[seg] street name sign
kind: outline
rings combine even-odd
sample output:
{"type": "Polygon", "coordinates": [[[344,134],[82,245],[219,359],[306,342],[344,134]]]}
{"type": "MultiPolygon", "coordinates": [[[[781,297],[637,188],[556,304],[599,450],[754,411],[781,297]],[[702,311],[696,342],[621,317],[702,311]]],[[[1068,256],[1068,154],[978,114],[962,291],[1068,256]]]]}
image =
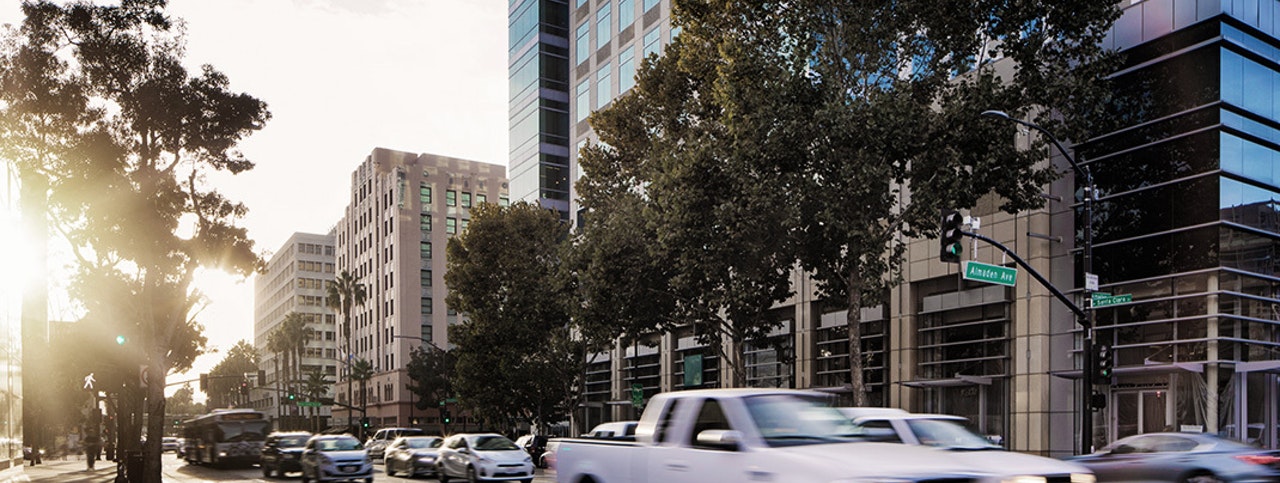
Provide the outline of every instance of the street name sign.
{"type": "Polygon", "coordinates": [[[1085,286],[1086,290],[1097,291],[1099,287],[1099,280],[1098,275],[1090,273],[1085,273],[1085,286]]]}
{"type": "Polygon", "coordinates": [[[963,261],[963,279],[1009,286],[1016,286],[1017,269],[1004,267],[973,261],[963,261]]]}
{"type": "Polygon", "coordinates": [[[319,401],[298,401],[296,404],[301,407],[321,407],[322,405],[319,401]]]}
{"type": "Polygon", "coordinates": [[[1119,295],[1111,296],[1093,299],[1093,307],[1096,308],[1119,304],[1132,302],[1132,294],[1123,294],[1119,295]]]}

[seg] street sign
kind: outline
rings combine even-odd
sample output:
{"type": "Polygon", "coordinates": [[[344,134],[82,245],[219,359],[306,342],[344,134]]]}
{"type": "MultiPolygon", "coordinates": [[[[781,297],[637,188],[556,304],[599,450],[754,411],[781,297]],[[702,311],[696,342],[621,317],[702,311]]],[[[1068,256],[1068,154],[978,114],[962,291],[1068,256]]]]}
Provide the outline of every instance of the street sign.
{"type": "Polygon", "coordinates": [[[1093,291],[1097,291],[1099,287],[1099,280],[1097,274],[1087,273],[1085,275],[1085,286],[1086,290],[1093,291]]]}
{"type": "Polygon", "coordinates": [[[1132,294],[1123,294],[1096,299],[1093,302],[1093,307],[1096,308],[1119,304],[1132,302],[1132,294]]]}
{"type": "Polygon", "coordinates": [[[300,407],[320,407],[323,405],[317,401],[299,401],[295,404],[300,407]]]}
{"type": "Polygon", "coordinates": [[[703,356],[699,354],[684,356],[683,367],[683,384],[685,388],[694,388],[702,386],[703,382],[703,356]]]}
{"type": "Polygon", "coordinates": [[[631,402],[633,406],[638,407],[643,406],[643,386],[639,383],[633,383],[631,390],[631,402]]]}
{"type": "Polygon", "coordinates": [[[1016,286],[1017,269],[1004,267],[973,261],[963,261],[963,279],[1009,286],[1016,286]]]}
{"type": "Polygon", "coordinates": [[[1092,292],[1091,296],[1091,300],[1095,302],[1100,299],[1112,297],[1112,294],[1107,292],[1092,292]]]}

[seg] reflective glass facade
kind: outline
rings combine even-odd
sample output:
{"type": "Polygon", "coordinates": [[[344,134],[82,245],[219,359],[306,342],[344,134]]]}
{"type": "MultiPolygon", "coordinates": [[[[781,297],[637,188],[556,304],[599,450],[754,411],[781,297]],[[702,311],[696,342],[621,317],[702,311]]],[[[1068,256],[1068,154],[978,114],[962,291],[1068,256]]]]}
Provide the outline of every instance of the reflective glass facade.
{"type": "MultiPolygon", "coordinates": [[[[0,481],[19,478],[22,470],[23,424],[22,355],[21,312],[23,290],[19,290],[23,277],[11,277],[15,284],[5,286],[6,290],[0,290],[0,481]]],[[[10,184],[0,191],[0,227],[7,233],[20,233],[20,223],[17,208],[17,187],[10,184]]],[[[0,253],[0,260],[6,268],[20,266],[16,257],[24,256],[18,252],[0,253]]],[[[17,178],[10,173],[11,167],[7,164],[0,168],[0,173],[8,184],[17,178]]]]}
{"type": "Polygon", "coordinates": [[[517,199],[540,203],[544,206],[559,211],[567,220],[569,212],[569,166],[570,126],[569,91],[570,79],[569,6],[564,0],[512,0],[509,5],[509,140],[511,195],[517,199]]]}

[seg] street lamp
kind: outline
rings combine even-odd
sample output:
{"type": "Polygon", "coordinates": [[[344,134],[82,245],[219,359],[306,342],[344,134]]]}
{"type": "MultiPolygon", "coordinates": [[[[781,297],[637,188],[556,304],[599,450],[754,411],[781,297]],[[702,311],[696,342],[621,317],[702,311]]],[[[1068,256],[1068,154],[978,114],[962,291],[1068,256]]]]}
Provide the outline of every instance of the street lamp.
{"type": "MultiPolygon", "coordinates": [[[[982,112],[981,116],[1006,120],[1035,130],[1046,136],[1069,163],[1078,177],[1083,179],[1083,216],[1085,223],[1083,246],[1083,267],[1085,283],[1084,298],[1091,301],[1093,291],[1088,281],[1093,272],[1092,262],[1093,216],[1093,203],[1095,199],[1096,188],[1089,166],[1081,166],[1056,137],[1044,128],[1036,124],[1012,117],[1003,111],[988,110],[982,112]]],[[[1081,419],[1081,454],[1092,453],[1093,433],[1093,412],[1092,394],[1094,383],[1094,356],[1093,333],[1096,316],[1091,302],[1086,307],[1087,319],[1077,320],[1084,329],[1083,348],[1082,392],[1080,397],[1081,419]]]]}

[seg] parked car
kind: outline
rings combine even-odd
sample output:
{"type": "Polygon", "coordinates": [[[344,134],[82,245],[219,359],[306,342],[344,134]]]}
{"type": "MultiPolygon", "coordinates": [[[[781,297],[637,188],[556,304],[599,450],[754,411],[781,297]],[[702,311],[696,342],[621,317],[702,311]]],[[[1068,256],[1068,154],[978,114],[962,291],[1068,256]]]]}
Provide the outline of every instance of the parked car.
{"type": "Polygon", "coordinates": [[[516,445],[528,453],[537,467],[544,467],[541,463],[541,457],[546,450],[546,446],[548,439],[545,435],[527,435],[519,437],[515,442],[516,445]]]}
{"type": "Polygon", "coordinates": [[[179,447],[179,443],[178,438],[174,437],[163,437],[162,440],[162,453],[172,451],[177,452],[179,447]]]}
{"type": "Polygon", "coordinates": [[[416,428],[384,428],[379,430],[365,442],[365,447],[369,452],[371,457],[376,461],[381,461],[385,458],[384,451],[386,446],[395,439],[402,436],[422,436],[426,434],[424,430],[416,428]]]}
{"type": "Polygon", "coordinates": [[[353,481],[362,480],[366,483],[373,483],[373,466],[368,453],[358,439],[348,434],[342,435],[317,435],[310,438],[307,442],[302,453],[301,468],[303,483],[338,481],[353,481]]]}
{"type": "Polygon", "coordinates": [[[498,434],[488,433],[484,434],[457,434],[446,439],[439,451],[437,462],[438,479],[443,483],[447,482],[450,478],[464,478],[468,481],[510,481],[517,480],[527,483],[532,482],[534,475],[534,466],[529,454],[505,437],[498,434]]]}
{"type": "Polygon", "coordinates": [[[436,461],[439,455],[439,449],[444,441],[442,437],[430,436],[403,436],[394,440],[385,448],[384,471],[389,477],[401,472],[405,473],[410,477],[421,475],[436,475],[436,461]]]}
{"type": "Polygon", "coordinates": [[[588,433],[583,437],[625,440],[634,440],[637,421],[619,421],[615,422],[604,423],[596,426],[588,433]]]}
{"type": "Polygon", "coordinates": [[[311,436],[310,432],[272,432],[265,439],[260,460],[260,464],[264,477],[270,478],[274,475],[283,476],[289,472],[301,472],[301,458],[303,450],[311,436]]]}
{"type": "Polygon", "coordinates": [[[964,454],[964,462],[978,471],[1020,476],[1041,477],[1045,480],[1078,483],[1091,483],[1095,480],[1090,470],[1081,465],[1050,458],[1008,451],[966,427],[968,420],[959,416],[936,414],[915,414],[900,410],[884,410],[885,408],[840,408],[841,413],[847,415],[864,415],[852,419],[856,434],[873,441],[932,447],[964,454]]]}
{"type": "Polygon", "coordinates": [[[1070,460],[1092,469],[1100,482],[1123,481],[1156,481],[1205,483],[1214,482],[1247,482],[1280,481],[1280,452],[1265,450],[1210,434],[1196,433],[1148,433],[1128,437],[1115,441],[1096,453],[1074,457],[1070,460]]]}
{"type": "Polygon", "coordinates": [[[177,438],[177,448],[175,449],[175,453],[178,459],[184,459],[187,445],[186,438],[181,438],[177,438]]]}

